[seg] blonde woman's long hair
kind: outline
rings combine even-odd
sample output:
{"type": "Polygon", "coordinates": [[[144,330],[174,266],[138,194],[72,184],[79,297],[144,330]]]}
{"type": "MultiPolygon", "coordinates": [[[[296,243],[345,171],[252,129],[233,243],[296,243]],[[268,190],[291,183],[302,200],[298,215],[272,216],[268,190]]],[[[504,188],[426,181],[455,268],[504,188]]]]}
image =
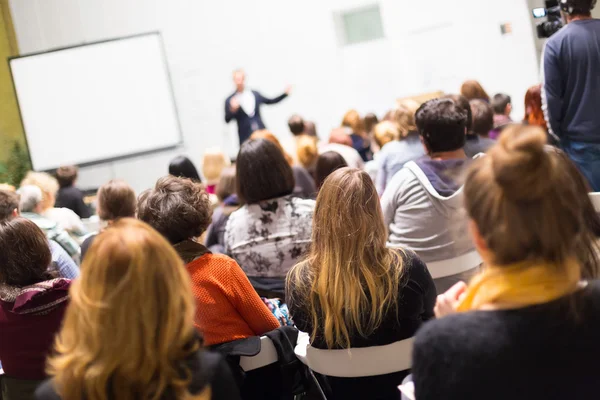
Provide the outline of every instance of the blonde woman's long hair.
{"type": "Polygon", "coordinates": [[[397,251],[386,248],[387,234],[376,189],[368,174],[358,169],[342,168],[332,173],[325,181],[318,195],[313,222],[312,242],[308,258],[290,271],[287,281],[287,291],[290,303],[310,310],[313,325],[312,340],[322,333],[328,348],[349,348],[351,335],[357,334],[366,338],[380,326],[387,313],[393,310],[397,311],[397,304],[400,281],[403,276],[403,258],[397,251]]]}
{"type": "Polygon", "coordinates": [[[193,323],[195,310],[190,278],[177,254],[163,237],[143,222],[126,218],[118,221],[97,236],[81,268],[81,276],[73,282],[70,292],[71,300],[65,316],[63,326],[55,341],[55,352],[48,360],[47,371],[54,379],[55,386],[62,400],[159,399],[167,393],[178,400],[192,397],[187,390],[191,377],[190,371],[183,366],[183,361],[199,349],[200,344],[195,336],[193,323]]]}

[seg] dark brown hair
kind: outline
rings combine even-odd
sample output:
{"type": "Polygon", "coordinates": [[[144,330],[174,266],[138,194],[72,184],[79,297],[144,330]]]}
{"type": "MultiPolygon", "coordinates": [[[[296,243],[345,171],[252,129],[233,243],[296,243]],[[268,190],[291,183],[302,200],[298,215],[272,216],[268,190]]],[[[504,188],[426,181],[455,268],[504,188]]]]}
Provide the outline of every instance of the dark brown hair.
{"type": "Polygon", "coordinates": [[[0,282],[10,286],[23,287],[54,278],[48,270],[52,261],[48,241],[43,231],[33,222],[21,217],[0,221],[0,282]]]}
{"type": "Polygon", "coordinates": [[[435,153],[453,151],[463,148],[466,140],[466,125],[468,117],[466,112],[460,106],[450,99],[434,99],[426,102],[417,110],[415,117],[417,128],[422,139],[429,153],[435,153]]]}
{"type": "Polygon", "coordinates": [[[582,276],[596,276],[597,263],[586,264],[578,253],[583,242],[589,240],[589,231],[583,217],[584,206],[589,200],[573,175],[573,168],[569,168],[565,163],[566,158],[555,151],[545,149],[546,133],[538,127],[516,125],[507,128],[500,137],[498,144],[488,151],[488,155],[477,160],[469,170],[464,190],[466,211],[477,226],[480,234],[493,254],[495,264],[501,266],[528,260],[545,262],[562,266],[568,259],[577,258],[582,265],[582,276]]]}
{"type": "Polygon", "coordinates": [[[78,168],[75,166],[61,166],[56,171],[56,178],[61,188],[69,187],[73,185],[78,176],[78,168]]]}
{"type": "Polygon", "coordinates": [[[482,100],[476,100],[470,100],[470,107],[472,111],[472,116],[473,120],[472,127],[472,131],[473,133],[483,137],[487,137],[494,126],[494,113],[492,108],[489,104],[482,100]]]}
{"type": "Polygon", "coordinates": [[[236,168],[233,166],[226,168],[222,171],[217,185],[215,190],[217,196],[221,202],[230,196],[236,193],[236,168]]]}
{"type": "Polygon", "coordinates": [[[462,110],[466,112],[467,118],[466,124],[467,132],[471,132],[473,120],[472,113],[469,100],[465,96],[458,94],[451,94],[441,97],[445,99],[450,99],[454,101],[462,110]]]}
{"type": "Polygon", "coordinates": [[[461,88],[460,93],[464,96],[469,100],[479,99],[484,101],[489,102],[490,98],[486,91],[484,90],[482,86],[478,81],[474,80],[467,80],[462,84],[461,88]]]}
{"type": "Polygon", "coordinates": [[[302,117],[298,115],[293,115],[288,121],[288,126],[291,132],[294,136],[297,136],[303,134],[305,129],[305,125],[304,121],[302,117]]]}
{"type": "Polygon", "coordinates": [[[317,189],[320,189],[327,177],[336,170],[341,168],[348,167],[347,163],[343,157],[337,152],[330,151],[324,153],[319,156],[316,164],[315,173],[315,181],[317,189]]]}
{"type": "Polygon", "coordinates": [[[208,195],[202,185],[189,179],[168,176],[159,179],[154,188],[146,191],[141,194],[138,201],[138,218],[147,223],[169,240],[173,245],[185,240],[198,237],[206,230],[211,221],[212,211],[208,195]]]}
{"type": "Polygon", "coordinates": [[[125,181],[119,180],[112,180],[100,187],[97,193],[99,209],[98,214],[101,219],[105,221],[110,221],[126,217],[135,217],[136,207],[136,198],[134,190],[125,181]]]}
{"type": "Polygon", "coordinates": [[[3,190],[0,190],[0,220],[3,220],[11,218],[15,209],[18,209],[19,205],[19,196],[15,193],[3,190]]]}
{"type": "Polygon", "coordinates": [[[236,191],[241,202],[248,204],[255,204],[262,201],[290,195],[293,191],[295,186],[295,181],[292,169],[281,150],[273,143],[265,139],[250,139],[243,144],[237,157],[236,168],[236,191]]]}

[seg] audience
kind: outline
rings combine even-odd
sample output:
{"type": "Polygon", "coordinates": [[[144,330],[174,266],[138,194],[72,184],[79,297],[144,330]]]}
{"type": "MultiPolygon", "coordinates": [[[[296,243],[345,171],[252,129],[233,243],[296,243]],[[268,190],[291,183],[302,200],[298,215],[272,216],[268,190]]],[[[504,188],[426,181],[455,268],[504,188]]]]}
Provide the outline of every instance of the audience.
{"type": "Polygon", "coordinates": [[[373,156],[370,146],[371,146],[369,139],[368,141],[367,133],[365,129],[364,122],[356,110],[350,110],[345,114],[341,125],[343,128],[347,128],[347,132],[352,142],[351,146],[359,153],[363,161],[366,162],[372,160],[373,156]]]}
{"type": "Polygon", "coordinates": [[[344,158],[349,167],[360,169],[363,169],[365,164],[360,155],[352,146],[352,141],[347,133],[347,129],[343,128],[336,128],[330,133],[329,143],[323,145],[319,147],[320,154],[331,151],[338,153],[344,158]]]}
{"type": "Polygon", "coordinates": [[[212,215],[212,223],[208,228],[205,240],[205,244],[211,252],[221,254],[225,252],[225,242],[224,238],[226,225],[230,215],[241,206],[236,191],[236,171],[235,167],[228,167],[222,171],[221,176],[216,188],[216,193],[219,200],[219,205],[212,215]]]}
{"type": "Polygon", "coordinates": [[[466,137],[466,141],[464,149],[467,156],[471,158],[481,153],[484,153],[495,144],[495,141],[489,138],[489,132],[493,129],[494,123],[493,109],[489,104],[482,100],[470,100],[470,106],[472,113],[472,123],[471,132],[467,133],[466,137]]]}
{"type": "Polygon", "coordinates": [[[162,237],[142,222],[123,218],[100,234],[94,243],[82,267],[82,274],[70,290],[71,302],[64,317],[64,323],[56,339],[54,350],[48,361],[48,370],[52,378],[37,390],[36,398],[40,400],[112,398],[131,399],[239,399],[239,393],[226,363],[217,355],[202,350],[202,341],[193,328],[193,317],[196,312],[189,277],[176,253],[162,237]]]}
{"type": "Polygon", "coordinates": [[[285,277],[290,268],[303,258],[311,239],[311,226],[315,201],[293,197],[294,179],[292,169],[277,146],[265,139],[252,139],[243,144],[237,157],[236,174],[237,194],[243,206],[230,215],[225,234],[225,252],[236,259],[256,289],[266,297],[277,297],[283,294],[285,277]]]}
{"type": "Polygon", "coordinates": [[[279,323],[253,289],[248,279],[235,261],[226,256],[213,254],[203,245],[199,243],[198,239],[208,227],[211,217],[211,209],[208,195],[201,184],[188,179],[169,176],[158,180],[155,187],[141,194],[138,205],[138,218],[147,223],[164,236],[173,246],[185,264],[192,281],[192,291],[196,301],[195,325],[202,334],[206,345],[211,346],[252,336],[258,336],[279,327],[279,323]]]}
{"type": "Polygon", "coordinates": [[[179,156],[170,161],[169,167],[169,174],[173,176],[191,179],[197,182],[201,182],[202,180],[195,166],[192,161],[188,158],[184,156],[179,156]]]}
{"type": "MultiPolygon", "coordinates": [[[[104,226],[109,226],[121,218],[131,218],[135,217],[137,201],[135,193],[132,187],[122,180],[112,180],[99,188],[97,195],[97,213],[104,226]]],[[[88,250],[96,238],[96,234],[92,234],[81,244],[81,260],[83,261],[88,250]]]]}
{"type": "Polygon", "coordinates": [[[76,239],[80,238],[86,234],[86,230],[79,216],[74,212],[67,208],[57,208],[55,205],[57,195],[59,191],[59,184],[57,180],[47,173],[33,172],[29,171],[21,183],[21,186],[28,185],[33,185],[39,187],[42,192],[42,200],[39,204],[39,214],[44,217],[57,223],[63,229],[76,239]]]}
{"type": "MultiPolygon", "coordinates": [[[[58,243],[53,240],[48,240],[48,242],[51,254],[51,262],[50,269],[55,269],[58,277],[73,279],[79,276],[79,268],[75,262],[71,257],[58,243]]],[[[0,190],[0,221],[9,220],[20,216],[19,205],[20,198],[16,193],[0,190]]]]}
{"type": "Polygon", "coordinates": [[[38,186],[30,185],[24,185],[17,191],[20,196],[19,209],[23,217],[32,221],[40,228],[44,231],[48,239],[57,243],[65,250],[68,255],[76,261],[79,261],[80,247],[71,236],[55,222],[41,215],[43,208],[43,192],[38,186]]]}
{"type": "Polygon", "coordinates": [[[329,175],[335,171],[341,168],[348,167],[347,163],[342,156],[338,153],[331,151],[320,154],[317,161],[315,175],[316,173],[316,179],[317,189],[320,190],[324,182],[329,175]]]}
{"type": "MultiPolygon", "coordinates": [[[[468,239],[467,222],[462,215],[462,198],[461,175],[470,162],[464,151],[466,137],[467,113],[451,99],[434,99],[423,104],[416,113],[416,124],[429,157],[408,163],[392,178],[381,199],[385,223],[389,230],[389,246],[412,249],[426,262],[449,260],[473,251],[473,246],[468,239]]],[[[435,280],[438,291],[442,291],[452,284],[469,276],[473,272],[468,272],[435,280]]]]}
{"type": "Polygon", "coordinates": [[[74,166],[64,166],[56,169],[56,177],[60,187],[57,194],[55,207],[60,208],[66,208],[72,210],[81,218],[89,218],[92,214],[90,208],[85,204],[83,193],[75,186],[78,175],[78,168],[74,166]]]}
{"type": "Polygon", "coordinates": [[[460,92],[461,95],[467,98],[469,101],[478,99],[484,101],[488,103],[490,102],[490,97],[479,82],[475,80],[467,80],[462,84],[460,92]]]}
{"type": "Polygon", "coordinates": [[[599,283],[583,281],[584,277],[597,276],[598,263],[587,267],[578,260],[578,245],[586,226],[582,210],[589,201],[576,182],[582,180],[572,174],[575,169],[566,158],[555,151],[545,148],[546,133],[538,127],[515,126],[506,129],[496,146],[471,166],[467,175],[464,196],[474,242],[486,265],[485,269],[467,285],[462,282],[437,299],[436,314],[439,319],[425,325],[417,336],[413,356],[413,371],[417,400],[479,398],[492,399],[595,399],[598,377],[597,366],[600,301],[599,283]]]}
{"type": "Polygon", "coordinates": [[[223,169],[231,165],[231,160],[221,151],[217,149],[210,149],[205,152],[202,167],[202,173],[206,181],[206,190],[209,194],[214,195],[217,184],[223,169]]]}
{"type": "Polygon", "coordinates": [[[512,110],[512,102],[511,97],[505,94],[499,93],[494,96],[491,103],[494,113],[494,129],[490,132],[489,137],[492,139],[496,140],[504,129],[508,126],[513,123],[512,119],[510,117],[512,110]]]}
{"type": "Polygon", "coordinates": [[[3,399],[32,399],[36,387],[46,376],[44,371],[46,357],[50,352],[55,334],[59,330],[69,296],[68,292],[71,281],[67,279],[55,279],[56,274],[49,270],[52,260],[48,242],[43,231],[32,222],[24,218],[17,217],[0,221],[0,358],[4,372],[1,381],[1,391],[3,399]]]}
{"type": "Polygon", "coordinates": [[[265,139],[276,145],[283,155],[290,166],[292,167],[295,183],[293,194],[304,199],[311,199],[315,197],[316,189],[314,180],[308,171],[303,167],[295,164],[293,158],[284,150],[279,141],[274,134],[267,130],[261,130],[253,133],[250,137],[252,139],[265,139]]]}
{"type": "MultiPolygon", "coordinates": [[[[423,322],[433,317],[436,289],[424,263],[411,251],[386,249],[386,228],[383,223],[382,213],[375,187],[367,173],[355,169],[343,168],[332,173],[325,181],[318,195],[313,224],[313,237],[308,258],[294,267],[289,273],[286,288],[287,303],[297,328],[311,334],[311,346],[323,349],[340,349],[386,345],[412,337],[423,322]]],[[[399,399],[398,387],[406,373],[394,374],[355,379],[327,377],[325,386],[331,391],[334,399],[399,399]]]]}
{"type": "Polygon", "coordinates": [[[378,156],[379,170],[375,179],[378,195],[383,195],[385,189],[393,177],[407,162],[416,160],[424,156],[425,152],[416,128],[415,119],[415,113],[418,107],[410,103],[402,103],[392,112],[391,116],[392,122],[383,122],[377,125],[375,129],[375,134],[376,138],[384,133],[389,137],[396,137],[396,133],[390,124],[394,124],[398,132],[397,139],[391,141],[386,144],[383,144],[378,156]]]}

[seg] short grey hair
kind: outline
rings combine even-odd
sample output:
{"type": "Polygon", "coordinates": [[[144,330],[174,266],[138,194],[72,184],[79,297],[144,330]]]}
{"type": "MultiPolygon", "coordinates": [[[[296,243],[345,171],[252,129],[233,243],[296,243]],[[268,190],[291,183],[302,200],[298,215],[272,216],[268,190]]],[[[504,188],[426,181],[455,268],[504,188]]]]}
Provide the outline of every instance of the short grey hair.
{"type": "Polygon", "coordinates": [[[34,211],[36,207],[42,200],[43,196],[42,191],[39,187],[32,185],[23,185],[17,192],[20,196],[20,208],[21,212],[30,212],[34,211]]]}

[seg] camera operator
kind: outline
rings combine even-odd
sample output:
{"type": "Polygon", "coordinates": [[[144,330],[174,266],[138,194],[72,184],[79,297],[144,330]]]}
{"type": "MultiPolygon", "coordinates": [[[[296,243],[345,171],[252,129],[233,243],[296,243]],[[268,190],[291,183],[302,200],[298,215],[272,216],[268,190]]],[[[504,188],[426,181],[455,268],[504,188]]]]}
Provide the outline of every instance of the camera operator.
{"type": "Polygon", "coordinates": [[[594,191],[600,191],[600,20],[591,18],[591,11],[596,4],[596,0],[560,0],[560,6],[567,25],[551,37],[547,43],[544,56],[544,86],[546,106],[546,118],[552,131],[560,140],[561,147],[579,167],[590,183],[594,191]]]}

